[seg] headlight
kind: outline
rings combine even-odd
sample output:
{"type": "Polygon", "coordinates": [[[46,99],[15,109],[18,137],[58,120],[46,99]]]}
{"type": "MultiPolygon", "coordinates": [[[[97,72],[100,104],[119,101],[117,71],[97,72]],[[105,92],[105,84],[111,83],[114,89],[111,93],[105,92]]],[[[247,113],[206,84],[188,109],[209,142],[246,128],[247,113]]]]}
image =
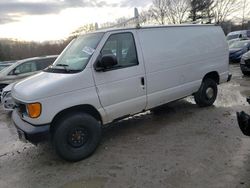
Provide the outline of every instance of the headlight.
{"type": "Polygon", "coordinates": [[[11,96],[11,92],[7,92],[5,95],[5,98],[10,98],[11,96]]]}
{"type": "Polygon", "coordinates": [[[9,97],[11,96],[11,92],[7,91],[6,91],[2,93],[2,98],[9,97]]]}
{"type": "Polygon", "coordinates": [[[39,117],[41,113],[42,107],[40,103],[30,103],[32,104],[28,104],[26,105],[27,111],[28,116],[32,118],[37,118],[39,117]]]}
{"type": "Polygon", "coordinates": [[[7,92],[2,92],[2,98],[4,98],[6,96],[7,92]]]}

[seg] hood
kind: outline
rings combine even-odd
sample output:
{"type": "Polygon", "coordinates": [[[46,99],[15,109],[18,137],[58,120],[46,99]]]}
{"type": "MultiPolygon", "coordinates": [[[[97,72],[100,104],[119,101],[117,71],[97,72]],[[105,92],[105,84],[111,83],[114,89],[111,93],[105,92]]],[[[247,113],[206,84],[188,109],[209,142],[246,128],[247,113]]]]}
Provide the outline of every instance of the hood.
{"type": "Polygon", "coordinates": [[[231,54],[244,50],[241,48],[231,48],[233,49],[229,49],[230,54],[231,54]]]}
{"type": "Polygon", "coordinates": [[[12,96],[17,99],[24,102],[32,101],[33,102],[37,101],[37,100],[61,94],[88,87],[93,86],[92,76],[88,74],[82,74],[83,72],[75,74],[64,74],[56,73],[42,72],[40,73],[35,75],[27,78],[26,79],[19,82],[12,88],[12,96]]]}
{"type": "Polygon", "coordinates": [[[248,52],[244,54],[243,54],[242,58],[246,60],[249,59],[250,59],[250,51],[248,52]]]}

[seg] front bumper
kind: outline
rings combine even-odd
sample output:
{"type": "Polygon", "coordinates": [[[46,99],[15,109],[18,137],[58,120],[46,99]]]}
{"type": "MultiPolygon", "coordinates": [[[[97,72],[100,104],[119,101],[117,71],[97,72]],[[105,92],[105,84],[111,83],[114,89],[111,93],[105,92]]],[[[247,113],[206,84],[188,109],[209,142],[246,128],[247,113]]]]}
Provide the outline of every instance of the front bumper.
{"type": "Polygon", "coordinates": [[[43,141],[48,140],[50,136],[50,127],[49,125],[35,126],[28,123],[22,120],[18,114],[16,110],[14,110],[12,114],[12,119],[14,124],[17,129],[17,130],[20,140],[26,140],[34,144],[36,144],[43,141]]]}

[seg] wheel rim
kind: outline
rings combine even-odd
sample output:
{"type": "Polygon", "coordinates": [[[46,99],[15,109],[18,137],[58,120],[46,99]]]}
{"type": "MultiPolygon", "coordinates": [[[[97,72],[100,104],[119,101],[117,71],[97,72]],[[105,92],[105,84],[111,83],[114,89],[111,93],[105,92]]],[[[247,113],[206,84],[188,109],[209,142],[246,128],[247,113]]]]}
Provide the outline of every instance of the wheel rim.
{"type": "Polygon", "coordinates": [[[89,139],[89,135],[90,136],[88,131],[84,128],[75,128],[71,130],[68,135],[68,144],[73,147],[76,148],[82,147],[85,143],[86,144],[89,139]]]}
{"type": "Polygon", "coordinates": [[[207,99],[212,99],[214,95],[214,91],[213,88],[210,87],[206,89],[206,95],[207,99]]]}

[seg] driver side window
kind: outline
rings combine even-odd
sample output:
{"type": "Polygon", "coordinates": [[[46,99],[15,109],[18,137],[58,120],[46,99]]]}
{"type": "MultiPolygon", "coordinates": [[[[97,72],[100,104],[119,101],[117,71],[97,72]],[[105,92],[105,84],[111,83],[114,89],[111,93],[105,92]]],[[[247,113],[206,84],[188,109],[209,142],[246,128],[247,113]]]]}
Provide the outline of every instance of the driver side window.
{"type": "Polygon", "coordinates": [[[112,69],[117,67],[118,68],[123,68],[131,66],[138,65],[138,62],[136,49],[134,39],[132,33],[121,33],[117,34],[114,34],[109,37],[101,51],[101,55],[112,55],[116,56],[117,60],[117,65],[115,65],[112,69]]]}

